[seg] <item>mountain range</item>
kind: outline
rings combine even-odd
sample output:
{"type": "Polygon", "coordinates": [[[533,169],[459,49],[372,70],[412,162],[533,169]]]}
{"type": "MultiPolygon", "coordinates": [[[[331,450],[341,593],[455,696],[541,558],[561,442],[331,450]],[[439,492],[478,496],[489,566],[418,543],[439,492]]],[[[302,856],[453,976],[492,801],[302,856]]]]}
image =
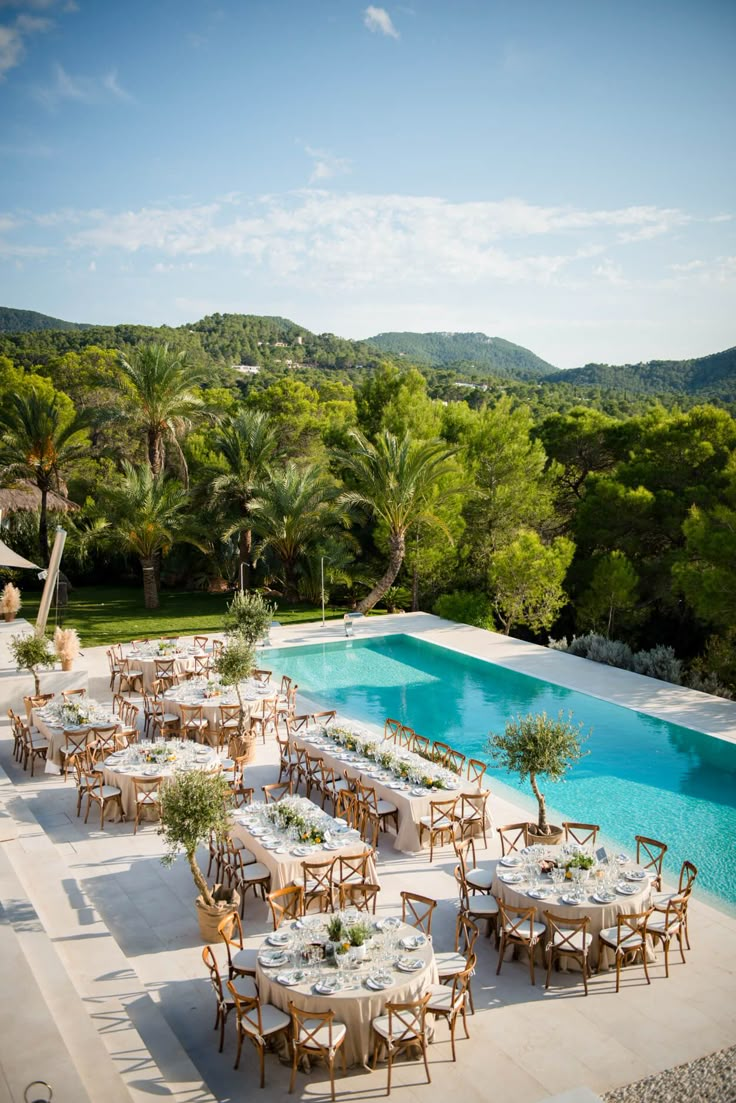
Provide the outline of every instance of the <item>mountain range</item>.
{"type": "Polygon", "coordinates": [[[463,333],[441,332],[384,332],[361,341],[351,341],[328,334],[317,335],[286,319],[252,315],[216,314],[182,327],[98,326],[61,320],[35,311],[0,307],[0,335],[7,335],[0,352],[28,361],[34,332],[46,343],[58,334],[54,343],[58,352],[91,342],[108,347],[139,340],[172,339],[178,334],[199,337],[203,352],[220,360],[245,363],[280,362],[275,358],[285,347],[296,359],[280,359],[287,364],[311,363],[320,368],[373,366],[384,354],[421,368],[444,369],[465,376],[513,379],[544,386],[559,383],[637,394],[687,395],[700,401],[716,400],[736,403],[736,347],[699,358],[620,365],[593,363],[578,368],[561,371],[526,348],[479,332],[463,333]]]}

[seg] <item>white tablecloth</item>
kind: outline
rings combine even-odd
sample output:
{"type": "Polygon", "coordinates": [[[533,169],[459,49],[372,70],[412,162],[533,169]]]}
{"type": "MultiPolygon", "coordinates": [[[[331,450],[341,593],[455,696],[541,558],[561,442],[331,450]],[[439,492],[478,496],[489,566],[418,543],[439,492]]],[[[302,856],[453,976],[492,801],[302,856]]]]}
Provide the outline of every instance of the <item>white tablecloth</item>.
{"type": "Polygon", "coordinates": [[[135,817],[136,797],[133,776],[143,777],[147,780],[158,777],[164,785],[173,775],[175,770],[183,768],[185,764],[193,768],[210,770],[220,765],[215,751],[210,748],[203,748],[197,752],[193,762],[190,757],[188,748],[183,752],[177,752],[176,761],[170,763],[152,764],[141,760],[141,755],[145,750],[145,744],[128,749],[122,753],[113,764],[109,758],[100,764],[105,784],[120,787],[125,814],[128,819],[135,817]]]}

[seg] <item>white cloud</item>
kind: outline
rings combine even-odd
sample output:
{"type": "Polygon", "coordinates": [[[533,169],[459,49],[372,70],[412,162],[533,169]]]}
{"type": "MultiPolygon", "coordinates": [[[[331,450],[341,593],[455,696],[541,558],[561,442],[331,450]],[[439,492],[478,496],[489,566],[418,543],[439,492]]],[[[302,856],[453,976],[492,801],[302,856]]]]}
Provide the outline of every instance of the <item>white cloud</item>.
{"type": "Polygon", "coordinates": [[[0,81],[4,80],[7,72],[19,65],[25,55],[25,49],[22,37],[17,28],[10,26],[0,26],[0,81]]]}
{"type": "Polygon", "coordinates": [[[723,255],[709,260],[701,259],[694,259],[688,262],[670,264],[670,270],[676,273],[678,278],[692,277],[702,284],[730,284],[736,281],[736,255],[723,255]]]}
{"type": "Polygon", "coordinates": [[[313,167],[309,179],[310,183],[315,183],[351,172],[351,163],[349,159],[336,156],[329,151],[305,145],[305,152],[313,161],[313,167]]]}
{"type": "Polygon", "coordinates": [[[397,39],[401,36],[395,27],[389,14],[384,8],[370,5],[363,11],[363,21],[365,26],[372,32],[377,32],[389,37],[397,39]]]}
{"type": "Polygon", "coordinates": [[[54,67],[54,79],[50,85],[35,88],[35,97],[48,108],[53,111],[63,100],[87,104],[99,104],[113,99],[123,101],[132,101],[133,97],[120,85],[116,70],[111,70],[99,77],[75,76],[67,72],[59,62],[54,67]]]}
{"type": "Polygon", "coordinates": [[[89,263],[88,268],[89,272],[95,272],[96,270],[96,263],[94,260],[89,263]]]}
{"type": "Polygon", "coordinates": [[[607,259],[593,269],[593,274],[606,282],[612,286],[619,287],[625,287],[629,286],[629,281],[625,278],[622,267],[607,259]]]}

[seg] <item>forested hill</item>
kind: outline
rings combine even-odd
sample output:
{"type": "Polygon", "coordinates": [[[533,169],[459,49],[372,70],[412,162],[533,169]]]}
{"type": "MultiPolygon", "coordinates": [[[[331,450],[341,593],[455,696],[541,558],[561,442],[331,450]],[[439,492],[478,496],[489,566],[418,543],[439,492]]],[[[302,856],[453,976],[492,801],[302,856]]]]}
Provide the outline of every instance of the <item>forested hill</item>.
{"type": "Polygon", "coordinates": [[[703,400],[718,399],[728,402],[736,401],[736,346],[721,352],[694,359],[678,361],[652,361],[645,363],[621,365],[589,364],[583,367],[559,372],[545,378],[545,383],[565,382],[577,386],[592,386],[644,394],[669,393],[683,393],[703,400]]]}
{"type": "Polygon", "coordinates": [[[87,325],[63,320],[30,310],[0,307],[0,333],[11,333],[47,331],[59,331],[80,330],[90,328],[87,325]]]}
{"type": "Polygon", "coordinates": [[[556,368],[527,349],[497,337],[489,337],[483,333],[439,332],[422,333],[410,332],[387,332],[365,339],[367,343],[385,352],[403,357],[419,365],[438,367],[457,365],[476,372],[527,379],[540,379],[556,372],[556,368]]]}

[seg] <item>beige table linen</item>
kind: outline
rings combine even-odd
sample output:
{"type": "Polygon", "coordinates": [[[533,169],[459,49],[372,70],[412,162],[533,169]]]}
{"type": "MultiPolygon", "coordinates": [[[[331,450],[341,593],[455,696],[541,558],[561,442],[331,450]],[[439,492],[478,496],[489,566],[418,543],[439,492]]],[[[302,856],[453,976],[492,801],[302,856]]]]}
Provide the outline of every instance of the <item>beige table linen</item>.
{"type": "MultiPolygon", "coordinates": [[[[134,747],[133,750],[124,752],[116,766],[107,765],[109,759],[99,764],[105,784],[118,787],[121,791],[124,811],[127,819],[133,819],[135,815],[136,801],[135,787],[133,781],[133,777],[144,777],[148,781],[159,779],[163,786],[174,774],[175,770],[183,768],[181,761],[163,764],[152,773],[146,773],[154,768],[152,764],[131,761],[137,751],[134,747]]],[[[209,748],[201,754],[192,768],[207,770],[213,770],[221,764],[215,751],[209,748]]]]}
{"type": "MultiPolygon", "coordinates": [[[[512,871],[496,863],[492,885],[492,894],[511,906],[523,908],[535,907],[537,921],[544,923],[544,911],[548,911],[558,919],[590,917],[590,948],[588,958],[592,970],[597,963],[599,942],[598,937],[601,930],[617,926],[617,917],[621,914],[645,911],[651,904],[651,885],[648,876],[635,893],[626,895],[617,893],[615,901],[602,905],[593,899],[592,890],[588,890],[582,903],[575,905],[563,904],[557,891],[551,893],[544,899],[538,901],[527,894],[528,884],[524,882],[514,885],[507,884],[499,879],[499,874],[512,871]]],[[[602,966],[609,966],[613,957],[606,949],[602,959],[602,966]]],[[[624,872],[641,868],[630,862],[624,868],[624,872]]],[[[572,884],[567,882],[567,889],[572,890],[572,884]]],[[[546,934],[541,944],[546,947],[546,934]]]]}
{"type": "MultiPolygon", "coordinates": [[[[220,705],[239,705],[237,694],[233,688],[229,688],[216,697],[205,697],[203,689],[190,683],[180,687],[174,687],[164,693],[166,709],[181,717],[181,705],[202,706],[204,719],[208,720],[208,726],[203,732],[198,734],[198,742],[205,742],[213,746],[217,744],[217,733],[221,717],[220,705]]],[[[244,718],[247,724],[251,716],[259,713],[265,701],[277,700],[279,704],[285,703],[285,699],[280,698],[276,691],[276,687],[271,687],[271,694],[259,694],[251,683],[247,683],[242,690],[244,718]]]]}
{"type": "MultiPolygon", "coordinates": [[[[63,762],[61,752],[66,745],[66,741],[63,727],[52,725],[39,714],[39,710],[32,710],[32,723],[48,742],[48,748],[45,772],[49,773],[58,774],[62,768],[63,762]]],[[[120,719],[110,714],[109,719],[97,719],[84,726],[92,727],[113,724],[120,726],[120,719]]]]}
{"type": "MultiPolygon", "coordinates": [[[[312,755],[319,755],[327,765],[333,768],[340,778],[346,771],[350,777],[358,778],[362,783],[375,788],[378,798],[393,803],[398,809],[399,826],[393,848],[404,853],[415,853],[421,850],[419,825],[422,817],[430,816],[430,802],[458,797],[461,793],[476,794],[480,791],[478,787],[458,779],[458,789],[427,791],[424,795],[413,796],[410,791],[393,788],[390,782],[377,779],[371,776],[372,772],[378,772],[379,767],[373,767],[370,771],[364,766],[344,757],[349,753],[338,749],[327,749],[314,743],[309,736],[305,737],[297,734],[290,737],[293,747],[306,747],[312,755]]],[[[386,743],[386,751],[397,751],[394,744],[386,743]]],[[[486,817],[490,827],[490,814],[487,806],[486,817]]]]}
{"type": "MultiPolygon", "coordinates": [[[[286,968],[267,968],[258,963],[256,975],[260,998],[288,1013],[290,1000],[300,1010],[322,1012],[334,1010],[336,1022],[342,1022],[347,1029],[344,1045],[347,1064],[367,1064],[373,1049],[372,1020],[384,1013],[387,1002],[406,1002],[420,997],[430,984],[437,983],[438,975],[432,944],[428,941],[425,946],[411,953],[424,959],[424,966],[411,974],[393,970],[395,984],[382,991],[373,991],[365,985],[365,977],[378,969],[368,959],[351,979],[356,987],[322,996],[313,992],[313,982],[292,986],[284,986],[275,978],[286,968]]],[[[413,927],[402,924],[397,933],[399,938],[418,933],[413,927]]],[[[326,976],[335,975],[334,967],[327,965],[325,971],[326,976]]]]}
{"type": "MultiPolygon", "coordinates": [[[[251,834],[247,827],[235,820],[231,828],[231,836],[240,839],[255,856],[257,861],[263,863],[271,871],[271,891],[282,888],[293,882],[302,885],[304,882],[302,862],[324,862],[336,858],[363,854],[373,849],[359,838],[354,838],[338,849],[317,848],[307,856],[296,856],[291,853],[292,844],[285,842],[287,853],[281,853],[263,846],[259,838],[251,834]]],[[[379,884],[375,861],[372,856],[367,865],[367,879],[374,884],[379,884]]],[[[319,810],[315,804],[315,811],[319,810]]]]}

